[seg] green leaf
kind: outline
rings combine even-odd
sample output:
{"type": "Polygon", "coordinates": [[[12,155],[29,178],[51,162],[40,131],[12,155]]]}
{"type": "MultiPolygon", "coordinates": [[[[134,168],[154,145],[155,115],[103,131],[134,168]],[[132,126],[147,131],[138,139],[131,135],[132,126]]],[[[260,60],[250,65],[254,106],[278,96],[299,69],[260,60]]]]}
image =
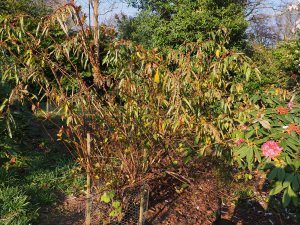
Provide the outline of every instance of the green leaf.
{"type": "Polygon", "coordinates": [[[200,134],[199,136],[198,134],[195,138],[194,143],[194,145],[198,145],[199,143],[200,134]]]}
{"type": "Polygon", "coordinates": [[[253,141],[254,144],[259,145],[263,143],[264,143],[269,140],[269,137],[264,137],[266,138],[260,139],[253,141]]]}
{"type": "Polygon", "coordinates": [[[241,158],[242,158],[246,157],[249,147],[248,146],[244,146],[240,148],[235,151],[235,154],[241,158]]]}
{"type": "Polygon", "coordinates": [[[252,130],[248,132],[245,136],[246,139],[249,139],[251,136],[252,138],[252,136],[255,132],[255,130],[252,130]]]}
{"type": "Polygon", "coordinates": [[[268,179],[270,180],[274,180],[277,176],[279,169],[275,167],[267,176],[268,179]]]}
{"type": "Polygon", "coordinates": [[[288,189],[285,189],[282,200],[283,206],[286,207],[288,206],[291,200],[291,197],[288,193],[288,189]]]}
{"type": "Polygon", "coordinates": [[[8,102],[8,99],[5,99],[1,105],[0,108],[0,112],[2,112],[8,102]]]}
{"type": "Polygon", "coordinates": [[[112,204],[112,205],[114,208],[115,209],[111,211],[109,215],[111,217],[113,217],[119,215],[122,211],[121,203],[118,201],[114,201],[112,204]]]}
{"type": "Polygon", "coordinates": [[[300,160],[296,160],[292,162],[292,164],[295,168],[295,170],[298,170],[300,167],[300,160]]]}
{"type": "Polygon", "coordinates": [[[279,193],[283,190],[283,187],[282,182],[277,182],[276,181],[275,186],[270,192],[271,197],[273,195],[275,195],[279,193]]]}
{"type": "Polygon", "coordinates": [[[261,162],[261,154],[259,149],[255,148],[254,150],[255,156],[258,162],[261,162]]]}
{"type": "Polygon", "coordinates": [[[186,157],[185,156],[183,160],[184,164],[188,164],[192,159],[192,157],[190,155],[186,157]]]}
{"type": "Polygon", "coordinates": [[[298,176],[293,176],[292,185],[292,187],[294,191],[298,191],[299,189],[299,183],[297,177],[298,176]]]}
{"type": "Polygon", "coordinates": [[[253,153],[253,151],[250,147],[247,152],[246,159],[248,164],[248,168],[251,169],[252,167],[253,153]]]}
{"type": "Polygon", "coordinates": [[[285,176],[285,170],[283,168],[279,168],[278,173],[278,179],[281,181],[283,181],[285,176]]]}
{"type": "Polygon", "coordinates": [[[249,66],[246,70],[246,74],[245,72],[246,77],[246,81],[249,81],[251,73],[251,69],[249,66]]]}
{"type": "Polygon", "coordinates": [[[112,192],[104,192],[104,194],[102,195],[100,200],[105,203],[109,203],[114,197],[115,196],[115,192],[111,191],[112,192]]]}
{"type": "Polygon", "coordinates": [[[287,145],[292,149],[295,151],[298,151],[299,147],[295,146],[292,142],[288,141],[287,140],[287,145]]]}
{"type": "Polygon", "coordinates": [[[105,203],[109,203],[110,202],[110,198],[108,194],[105,192],[101,197],[101,201],[105,203]]]}
{"type": "Polygon", "coordinates": [[[260,82],[261,80],[261,75],[260,77],[261,73],[258,68],[255,68],[254,71],[256,75],[259,80],[260,82]]]}
{"type": "Polygon", "coordinates": [[[292,198],[292,201],[295,207],[298,207],[299,198],[296,196],[292,198]]]}
{"type": "Polygon", "coordinates": [[[110,217],[114,217],[114,216],[118,215],[118,210],[112,210],[109,214],[110,217]]]}
{"type": "Polygon", "coordinates": [[[118,201],[113,201],[112,206],[115,208],[119,208],[121,205],[122,204],[118,201]]]}
{"type": "Polygon", "coordinates": [[[296,207],[298,203],[298,196],[297,195],[293,190],[291,186],[289,186],[288,189],[288,194],[291,198],[293,202],[293,203],[296,207]]]}

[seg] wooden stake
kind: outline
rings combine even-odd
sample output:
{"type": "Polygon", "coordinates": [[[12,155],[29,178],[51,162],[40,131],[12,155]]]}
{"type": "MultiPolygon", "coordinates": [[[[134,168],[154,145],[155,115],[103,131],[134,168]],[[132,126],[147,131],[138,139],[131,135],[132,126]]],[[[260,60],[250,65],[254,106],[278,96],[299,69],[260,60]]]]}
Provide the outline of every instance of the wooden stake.
{"type": "Polygon", "coordinates": [[[87,163],[86,167],[87,175],[87,179],[86,183],[87,187],[86,193],[87,191],[86,198],[86,214],[85,223],[86,225],[90,225],[91,223],[91,212],[92,208],[91,189],[91,185],[90,168],[90,160],[91,146],[91,142],[90,133],[87,133],[87,163]]]}
{"type": "Polygon", "coordinates": [[[144,186],[142,186],[141,195],[140,203],[139,216],[138,225],[143,225],[144,221],[144,213],[145,197],[145,191],[146,191],[144,186]]]}

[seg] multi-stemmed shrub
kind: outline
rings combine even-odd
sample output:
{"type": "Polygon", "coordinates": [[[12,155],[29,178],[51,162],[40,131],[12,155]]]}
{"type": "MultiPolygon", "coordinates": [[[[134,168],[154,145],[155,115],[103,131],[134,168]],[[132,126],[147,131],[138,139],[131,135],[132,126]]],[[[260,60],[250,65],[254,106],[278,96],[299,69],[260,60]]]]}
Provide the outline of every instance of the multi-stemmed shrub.
{"type": "Polygon", "coordinates": [[[99,71],[94,69],[93,47],[92,31],[85,28],[77,8],[70,4],[58,11],[42,22],[35,32],[26,31],[27,25],[23,18],[10,20],[6,18],[1,19],[4,25],[1,29],[1,48],[11,59],[4,68],[5,72],[3,78],[8,82],[14,83],[14,88],[5,108],[9,110],[9,106],[14,99],[29,99],[32,105],[32,109],[44,115],[46,120],[58,115],[66,124],[59,130],[59,136],[77,148],[81,162],[86,163],[86,132],[90,132],[93,138],[92,145],[91,167],[96,175],[107,182],[115,184],[132,184],[156,171],[161,172],[175,161],[188,161],[193,155],[205,154],[209,151],[219,154],[228,147],[228,140],[235,124],[234,119],[239,110],[235,104],[248,97],[243,94],[243,85],[254,74],[260,74],[251,64],[251,60],[244,55],[226,48],[227,32],[223,30],[211,35],[210,41],[189,44],[176,51],[170,49],[168,53],[161,53],[156,50],[146,50],[142,47],[123,41],[116,41],[109,44],[106,57],[102,59],[102,73],[99,78],[99,71]],[[60,23],[68,38],[56,40],[52,32],[57,30],[55,23],[60,23]],[[68,30],[69,12],[76,18],[75,24],[83,27],[78,31],[68,30]],[[86,74],[91,74],[95,78],[89,80],[86,74]],[[46,102],[45,109],[39,106],[46,102]],[[32,92],[38,88],[40,92],[32,92]]]}

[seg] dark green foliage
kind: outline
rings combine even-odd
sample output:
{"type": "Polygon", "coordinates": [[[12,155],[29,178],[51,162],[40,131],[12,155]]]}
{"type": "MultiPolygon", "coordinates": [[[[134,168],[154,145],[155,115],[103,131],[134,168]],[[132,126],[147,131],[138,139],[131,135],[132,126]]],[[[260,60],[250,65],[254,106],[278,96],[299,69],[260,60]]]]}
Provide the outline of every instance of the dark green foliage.
{"type": "Polygon", "coordinates": [[[44,4],[44,1],[36,0],[1,0],[0,3],[0,15],[22,14],[26,15],[30,15],[34,17],[39,17],[39,18],[43,16],[48,12],[49,12],[49,8],[44,4]]]}
{"type": "Polygon", "coordinates": [[[298,38],[297,40],[293,40],[280,43],[276,47],[273,52],[275,59],[283,73],[285,73],[289,88],[295,88],[298,84],[298,88],[299,88],[300,76],[300,39],[298,38]]]}
{"type": "Polygon", "coordinates": [[[209,38],[207,34],[211,31],[215,31],[221,28],[227,28],[230,32],[230,44],[239,47],[244,47],[245,29],[248,27],[244,17],[244,6],[243,1],[228,0],[224,1],[214,0],[179,0],[175,1],[131,1],[131,5],[140,9],[140,13],[134,18],[129,18],[123,17],[118,19],[119,34],[121,38],[129,39],[149,47],[157,47],[170,46],[177,47],[182,44],[196,41],[200,39],[205,40],[209,38]]]}
{"type": "Polygon", "coordinates": [[[261,87],[259,86],[273,85],[276,87],[286,88],[291,89],[295,89],[299,88],[300,76],[300,39],[294,40],[283,41],[279,43],[273,47],[267,47],[260,45],[253,45],[252,48],[251,57],[255,62],[262,74],[262,82],[259,83],[253,82],[250,83],[247,85],[255,89],[261,87]]]}

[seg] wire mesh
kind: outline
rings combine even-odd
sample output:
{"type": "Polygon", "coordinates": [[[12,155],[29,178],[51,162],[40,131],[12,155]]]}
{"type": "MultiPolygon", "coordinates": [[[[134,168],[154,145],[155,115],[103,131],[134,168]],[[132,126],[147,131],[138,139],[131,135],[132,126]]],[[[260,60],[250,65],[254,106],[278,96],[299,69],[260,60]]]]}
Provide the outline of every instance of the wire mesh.
{"type": "Polygon", "coordinates": [[[124,210],[124,216],[122,220],[118,225],[134,225],[132,224],[143,225],[144,223],[144,215],[148,208],[149,192],[149,186],[145,185],[143,185],[139,187],[130,188],[126,190],[125,191],[122,197],[123,197],[123,203],[125,207],[124,210]]]}
{"type": "MultiPolygon", "coordinates": [[[[145,184],[143,185],[127,188],[121,193],[122,208],[122,212],[118,219],[110,219],[110,222],[102,224],[109,225],[144,225],[145,221],[145,213],[148,211],[149,193],[150,187],[145,184]]],[[[108,212],[106,208],[106,213],[104,214],[109,215],[109,210],[108,212]]]]}
{"type": "MultiPolygon", "coordinates": [[[[93,193],[91,199],[92,197],[92,224],[103,225],[144,225],[145,223],[146,213],[148,209],[149,197],[150,187],[146,184],[137,186],[131,187],[125,189],[118,194],[118,199],[121,203],[122,207],[122,212],[116,217],[110,217],[109,215],[112,210],[111,204],[107,204],[100,201],[101,195],[104,193],[93,193]]],[[[87,199],[83,197],[73,199],[76,204],[76,214],[81,216],[79,217],[84,217],[86,204],[85,203],[87,199]]],[[[69,201],[72,202],[72,199],[69,201]]]]}

